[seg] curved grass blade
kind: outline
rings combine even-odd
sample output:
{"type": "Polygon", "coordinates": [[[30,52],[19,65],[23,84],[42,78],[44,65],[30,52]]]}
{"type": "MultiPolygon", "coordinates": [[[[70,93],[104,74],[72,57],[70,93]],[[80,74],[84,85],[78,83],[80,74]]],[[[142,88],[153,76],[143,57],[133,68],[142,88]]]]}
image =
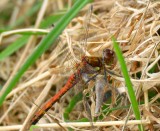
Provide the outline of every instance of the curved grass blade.
{"type": "Polygon", "coordinates": [[[75,4],[73,6],[62,18],[57,24],[46,37],[42,40],[34,51],[26,60],[22,66],[16,74],[12,79],[7,88],[2,92],[1,91],[0,98],[0,107],[3,103],[3,102],[8,94],[17,83],[26,70],[44,53],[53,43],[65,28],[69,23],[86,4],[92,1],[93,0],[77,0],[75,4]]]}
{"type": "MultiPolygon", "coordinates": [[[[48,34],[48,31],[39,29],[34,30],[36,29],[20,29],[18,30],[17,30],[5,32],[4,33],[12,35],[16,34],[20,34],[23,35],[14,42],[7,46],[4,50],[0,52],[0,61],[4,60],[4,59],[15,52],[20,48],[26,44],[28,40],[31,35],[44,35],[48,34]]],[[[2,33],[0,37],[1,42],[2,41],[2,37],[3,35],[6,36],[2,33]]]]}
{"type": "MultiPolygon", "coordinates": [[[[115,52],[119,62],[121,66],[121,71],[122,69],[123,76],[125,80],[126,85],[128,94],[130,99],[134,114],[135,114],[135,118],[138,120],[142,119],[141,118],[140,113],[138,106],[138,103],[136,99],[135,92],[132,86],[132,84],[128,73],[126,64],[125,63],[124,59],[122,55],[122,53],[118,45],[118,43],[117,43],[115,38],[113,36],[112,39],[114,47],[115,52]]],[[[139,130],[142,131],[143,129],[142,125],[138,125],[139,130]]]]}
{"type": "Polygon", "coordinates": [[[20,48],[27,43],[28,39],[30,36],[23,36],[21,37],[16,40],[16,41],[11,44],[5,49],[1,52],[0,53],[0,61],[1,61],[6,58],[6,57],[10,55],[16,51],[20,48]]]}

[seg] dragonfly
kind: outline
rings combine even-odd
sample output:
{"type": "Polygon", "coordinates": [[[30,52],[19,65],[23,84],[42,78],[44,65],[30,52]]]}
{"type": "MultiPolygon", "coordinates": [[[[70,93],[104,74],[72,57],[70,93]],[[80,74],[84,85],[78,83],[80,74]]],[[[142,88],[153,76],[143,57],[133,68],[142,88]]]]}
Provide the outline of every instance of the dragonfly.
{"type": "MultiPolygon", "coordinates": [[[[99,76],[98,75],[103,73],[104,75],[104,79],[107,80],[105,66],[107,65],[108,67],[106,68],[110,68],[114,66],[116,61],[116,59],[114,51],[110,49],[107,48],[103,50],[102,55],[101,57],[89,56],[83,56],[81,57],[81,61],[75,65],[76,69],[76,70],[73,74],[69,76],[68,80],[64,86],[51,98],[40,108],[38,112],[36,112],[30,122],[30,125],[35,125],[43,116],[63,95],[69,90],[75,86],[82,80],[84,80],[86,84],[91,80],[92,80],[99,76]],[[92,76],[90,77],[88,77],[88,76],[92,76]],[[86,75],[87,77],[86,79],[86,75]]],[[[86,35],[84,43],[87,43],[88,34],[89,26],[90,21],[92,12],[93,11],[93,7],[90,8],[87,15],[86,16],[86,24],[84,25],[86,30],[86,35]]],[[[98,106],[101,105],[102,102],[98,102],[98,99],[102,99],[98,96],[97,97],[97,102],[96,102],[98,106]]],[[[97,82],[97,83],[99,87],[104,86],[104,84],[98,84],[99,82],[97,82]]],[[[98,109],[94,112],[98,112],[99,109],[98,109]]],[[[106,82],[102,82],[102,80],[99,81],[103,83],[105,83],[106,82]]]]}
{"type": "MultiPolygon", "coordinates": [[[[81,62],[77,63],[76,66],[77,70],[68,78],[68,80],[64,86],[59,90],[57,94],[56,94],[51,98],[41,107],[39,111],[35,113],[34,117],[31,119],[30,123],[31,125],[35,125],[43,116],[62,96],[69,90],[72,88],[83,79],[84,76],[88,75],[92,75],[94,76],[90,78],[85,82],[87,83],[92,79],[102,72],[106,71],[105,70],[105,65],[107,65],[109,69],[109,67],[113,67],[115,63],[115,55],[114,51],[111,50],[106,48],[106,49],[103,50],[103,54],[102,57],[98,57],[84,56],[81,58],[81,62]]],[[[105,78],[105,75],[104,76],[105,78]]]]}

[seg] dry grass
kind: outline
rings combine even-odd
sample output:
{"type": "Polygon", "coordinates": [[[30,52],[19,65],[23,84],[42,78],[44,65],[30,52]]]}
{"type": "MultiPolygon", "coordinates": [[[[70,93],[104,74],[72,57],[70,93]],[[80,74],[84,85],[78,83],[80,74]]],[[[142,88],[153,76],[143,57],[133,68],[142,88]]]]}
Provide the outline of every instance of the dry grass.
{"type": "MultiPolygon", "coordinates": [[[[93,13],[89,25],[87,43],[84,44],[86,32],[85,31],[84,26],[87,20],[86,16],[88,11],[89,6],[85,7],[79,14],[68,26],[57,41],[58,45],[52,47],[38,59],[34,65],[25,73],[15,88],[11,91],[3,105],[0,109],[0,121],[1,125],[0,130],[20,129],[22,126],[18,126],[19,124],[23,125],[23,129],[37,109],[37,105],[41,105],[45,101],[52,96],[64,85],[67,80],[67,78],[75,69],[75,64],[80,61],[80,57],[83,55],[94,56],[101,56],[103,49],[108,48],[113,49],[111,38],[112,35],[115,35],[124,55],[134,88],[137,93],[137,97],[140,107],[142,122],[146,130],[159,130],[160,118],[160,98],[160,82],[159,78],[160,76],[159,61],[160,57],[159,53],[160,31],[160,2],[156,1],[149,2],[145,1],[139,1],[135,2],[134,0],[129,1],[125,0],[117,1],[98,0],[93,3],[93,13]],[[85,54],[81,52],[84,48],[85,54]],[[13,127],[12,125],[17,125],[13,127]]],[[[32,36],[26,45],[12,55],[0,62],[0,84],[6,87],[9,82],[11,77],[15,74],[23,63],[27,56],[31,53],[43,36],[32,36]]],[[[115,110],[94,125],[94,130],[122,130],[127,116],[128,116],[128,123],[125,127],[125,130],[138,130],[137,125],[139,121],[134,121],[134,115],[132,111],[128,115],[129,108],[115,110]]],[[[44,16],[48,16],[57,10],[64,9],[65,5],[65,0],[61,0],[57,1],[44,1],[37,14],[25,20],[25,22],[14,29],[13,30],[21,28],[22,30],[31,28],[33,30],[38,28],[44,16]]],[[[0,3],[1,12],[5,12],[9,8],[13,8],[12,12],[9,11],[9,20],[5,20],[1,21],[2,24],[7,23],[11,25],[16,22],[16,19],[24,14],[34,3],[27,1],[24,3],[10,3],[6,0],[2,0],[5,2],[0,3]]],[[[54,105],[54,109],[50,109],[48,114],[52,114],[56,120],[57,118],[62,125],[62,126],[66,127],[63,118],[63,112],[77,90],[72,88],[59,102],[54,105]]],[[[70,114],[70,120],[76,120],[87,116],[81,102],[80,102],[70,114]]],[[[1,38],[0,49],[3,49],[16,40],[19,35],[7,34],[8,35],[1,34],[1,38]]],[[[121,90],[125,88],[124,80],[121,76],[111,75],[112,85],[121,90]]],[[[71,123],[67,125],[75,130],[93,130],[89,123],[79,122],[73,124],[71,123]]],[[[53,124],[44,124],[54,122],[54,119],[47,115],[38,122],[44,125],[39,124],[40,127],[52,127],[57,128],[60,126],[53,124]]],[[[120,66],[117,64],[113,70],[117,74],[121,74],[120,66]]],[[[116,105],[122,107],[126,104],[130,104],[122,102],[116,105]]],[[[115,95],[113,101],[115,104],[118,99],[115,95]]],[[[94,99],[91,104],[91,107],[94,107],[94,99]]],[[[42,31],[48,32],[48,28],[42,31]]],[[[109,107],[113,109],[114,104],[109,107]]],[[[74,88],[80,88],[79,86],[74,88]]]]}

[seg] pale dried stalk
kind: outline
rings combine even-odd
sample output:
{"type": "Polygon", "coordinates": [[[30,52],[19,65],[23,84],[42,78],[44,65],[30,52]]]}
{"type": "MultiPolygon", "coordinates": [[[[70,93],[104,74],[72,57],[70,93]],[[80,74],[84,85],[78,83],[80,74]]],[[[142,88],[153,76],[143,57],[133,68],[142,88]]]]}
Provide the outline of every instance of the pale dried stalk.
{"type": "MultiPolygon", "coordinates": [[[[125,121],[109,121],[105,122],[94,122],[93,125],[97,127],[103,127],[115,125],[124,125],[125,121]]],[[[66,123],[59,123],[64,127],[69,127],[73,126],[74,127],[91,127],[91,123],[89,122],[68,122],[66,123]]],[[[37,124],[36,126],[40,128],[54,128],[52,129],[60,128],[58,124],[54,123],[49,123],[51,124],[37,124]]],[[[151,122],[148,120],[132,120],[128,121],[127,125],[131,125],[142,124],[148,124],[151,122]]],[[[0,127],[0,130],[4,131],[5,129],[5,131],[10,130],[18,130],[23,126],[21,125],[16,125],[14,126],[6,126],[0,127]]]]}

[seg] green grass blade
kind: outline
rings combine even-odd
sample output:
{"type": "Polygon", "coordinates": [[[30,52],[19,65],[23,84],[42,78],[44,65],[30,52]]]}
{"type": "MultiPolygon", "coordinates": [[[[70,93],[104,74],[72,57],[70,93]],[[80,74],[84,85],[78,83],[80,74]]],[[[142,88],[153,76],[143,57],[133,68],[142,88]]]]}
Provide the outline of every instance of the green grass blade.
{"type": "MultiPolygon", "coordinates": [[[[115,38],[112,37],[112,39],[114,47],[115,52],[119,62],[121,66],[121,70],[123,74],[123,78],[124,77],[127,88],[128,93],[131,103],[136,119],[139,120],[141,119],[140,112],[138,107],[138,103],[136,99],[135,92],[132,86],[132,84],[128,73],[126,64],[125,63],[124,59],[122,55],[122,53],[119,46],[118,47],[118,43],[117,43],[115,38]]],[[[144,130],[143,129],[142,125],[138,125],[140,131],[144,130]]]]}
{"type": "Polygon", "coordinates": [[[45,18],[41,23],[40,26],[40,28],[48,28],[49,27],[54,23],[58,22],[58,21],[66,12],[65,10],[64,12],[60,13],[62,12],[58,12],[45,18]]]}
{"type": "Polygon", "coordinates": [[[5,99],[8,94],[17,83],[26,70],[44,53],[53,43],[69,23],[77,14],[87,3],[91,2],[91,0],[77,0],[75,4],[73,6],[62,18],[57,24],[51,31],[39,44],[32,54],[30,55],[22,66],[16,74],[12,79],[5,91],[2,94],[1,92],[0,101],[0,106],[2,105],[5,99]]]}
{"type": "Polygon", "coordinates": [[[6,58],[6,57],[10,55],[16,51],[20,48],[27,43],[29,36],[23,36],[19,38],[18,38],[15,42],[11,43],[8,47],[1,52],[0,53],[0,61],[1,61],[6,58]]]}
{"type": "Polygon", "coordinates": [[[74,96],[71,100],[67,107],[65,108],[64,115],[63,113],[64,119],[65,121],[69,120],[69,114],[74,108],[79,101],[82,100],[83,96],[82,92],[80,92],[80,93],[74,96]]]}

